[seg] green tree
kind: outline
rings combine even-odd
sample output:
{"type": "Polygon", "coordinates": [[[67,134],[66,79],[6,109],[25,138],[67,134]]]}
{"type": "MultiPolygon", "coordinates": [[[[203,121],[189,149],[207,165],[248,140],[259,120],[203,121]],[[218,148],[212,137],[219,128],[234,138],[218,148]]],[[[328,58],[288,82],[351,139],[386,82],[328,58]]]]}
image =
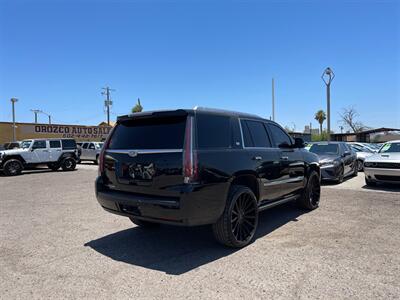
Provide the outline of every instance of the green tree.
{"type": "Polygon", "coordinates": [[[144,109],[143,108],[141,104],[140,100],[138,97],[137,104],[132,108],[131,112],[132,110],[132,113],[140,112],[144,109]]]}
{"type": "Polygon", "coordinates": [[[318,110],[315,115],[315,120],[317,120],[320,125],[320,134],[322,134],[322,127],[323,123],[326,119],[326,115],[324,111],[322,110],[318,110]]]}

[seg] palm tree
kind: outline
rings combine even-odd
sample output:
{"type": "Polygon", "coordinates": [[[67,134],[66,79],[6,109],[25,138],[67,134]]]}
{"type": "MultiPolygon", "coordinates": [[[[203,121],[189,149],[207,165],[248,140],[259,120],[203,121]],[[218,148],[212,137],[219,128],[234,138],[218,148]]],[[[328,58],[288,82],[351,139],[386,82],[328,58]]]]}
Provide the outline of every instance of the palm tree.
{"type": "Polygon", "coordinates": [[[131,111],[133,112],[131,113],[140,112],[144,109],[143,108],[141,104],[139,97],[138,100],[137,104],[133,107],[131,111]]]}
{"type": "Polygon", "coordinates": [[[317,111],[314,118],[316,119],[314,120],[317,120],[320,125],[320,134],[322,134],[322,125],[323,123],[326,119],[326,113],[322,110],[318,110],[320,111],[317,111]]]}

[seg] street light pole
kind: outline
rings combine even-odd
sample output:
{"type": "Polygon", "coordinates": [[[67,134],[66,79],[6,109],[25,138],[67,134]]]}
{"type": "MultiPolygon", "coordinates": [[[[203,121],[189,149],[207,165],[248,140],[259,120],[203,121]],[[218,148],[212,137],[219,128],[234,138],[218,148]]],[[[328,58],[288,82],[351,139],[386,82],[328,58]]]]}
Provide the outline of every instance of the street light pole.
{"type": "Polygon", "coordinates": [[[11,98],[12,108],[13,127],[13,142],[17,141],[16,140],[16,132],[15,115],[15,102],[19,101],[18,100],[17,98],[11,98]]]}
{"type": "Polygon", "coordinates": [[[272,78],[272,120],[275,121],[275,85],[274,78],[272,78]]]}
{"type": "Polygon", "coordinates": [[[330,114],[330,86],[335,76],[335,75],[331,68],[327,67],[324,71],[321,77],[322,79],[326,85],[327,101],[327,138],[329,142],[331,138],[330,121],[331,121],[330,114]]]}

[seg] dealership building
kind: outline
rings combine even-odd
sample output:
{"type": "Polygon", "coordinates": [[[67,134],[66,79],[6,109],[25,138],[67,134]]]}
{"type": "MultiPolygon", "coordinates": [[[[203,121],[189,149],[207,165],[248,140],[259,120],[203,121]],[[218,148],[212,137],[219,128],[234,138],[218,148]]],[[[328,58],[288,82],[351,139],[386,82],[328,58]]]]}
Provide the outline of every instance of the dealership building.
{"type": "MultiPolygon", "coordinates": [[[[16,141],[20,141],[25,139],[46,138],[72,138],[78,141],[103,141],[108,135],[112,127],[107,125],[107,123],[103,122],[96,126],[71,125],[63,124],[50,124],[28,123],[15,123],[15,127],[16,141]]],[[[0,122],[0,144],[4,144],[13,140],[13,122],[0,122]]]]}

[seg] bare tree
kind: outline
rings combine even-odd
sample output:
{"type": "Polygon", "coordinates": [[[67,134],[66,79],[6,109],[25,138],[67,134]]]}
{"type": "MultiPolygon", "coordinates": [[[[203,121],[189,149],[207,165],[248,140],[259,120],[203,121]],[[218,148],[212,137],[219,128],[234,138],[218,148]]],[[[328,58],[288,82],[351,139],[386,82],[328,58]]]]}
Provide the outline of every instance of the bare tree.
{"type": "Polygon", "coordinates": [[[356,120],[359,116],[359,114],[358,113],[354,107],[350,106],[351,107],[344,108],[342,109],[342,113],[340,113],[341,120],[340,121],[344,126],[349,128],[351,130],[356,133],[364,130],[368,128],[361,122],[356,120]]]}

